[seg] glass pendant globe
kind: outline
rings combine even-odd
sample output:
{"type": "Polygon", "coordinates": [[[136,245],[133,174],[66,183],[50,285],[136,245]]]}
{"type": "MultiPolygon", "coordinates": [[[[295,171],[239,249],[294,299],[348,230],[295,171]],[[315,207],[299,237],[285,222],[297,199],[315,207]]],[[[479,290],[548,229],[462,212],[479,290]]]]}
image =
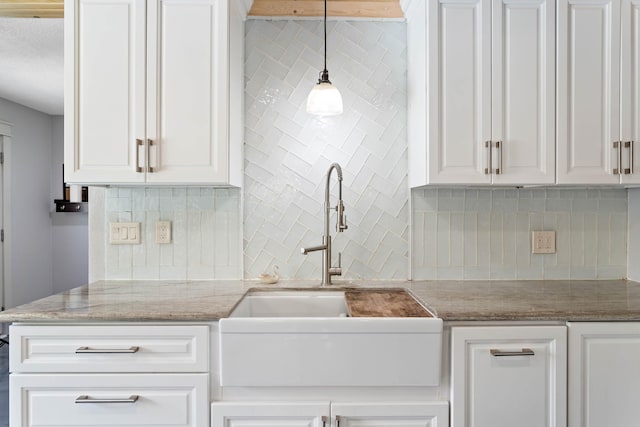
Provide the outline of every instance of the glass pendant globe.
{"type": "Polygon", "coordinates": [[[308,113],[322,116],[328,116],[343,114],[343,104],[342,97],[338,89],[329,82],[322,82],[315,85],[308,96],[306,110],[308,113]]]}

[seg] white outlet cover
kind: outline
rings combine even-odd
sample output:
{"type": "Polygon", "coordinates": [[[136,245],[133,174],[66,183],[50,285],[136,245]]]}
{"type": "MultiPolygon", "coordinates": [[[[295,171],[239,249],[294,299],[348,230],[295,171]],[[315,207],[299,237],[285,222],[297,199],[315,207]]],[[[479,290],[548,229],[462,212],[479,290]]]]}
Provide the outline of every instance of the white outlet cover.
{"type": "Polygon", "coordinates": [[[555,231],[532,231],[532,254],[552,254],[556,252],[556,235],[555,231]]]}
{"type": "Polygon", "coordinates": [[[156,244],[167,244],[171,243],[171,221],[156,221],[156,244]]]}

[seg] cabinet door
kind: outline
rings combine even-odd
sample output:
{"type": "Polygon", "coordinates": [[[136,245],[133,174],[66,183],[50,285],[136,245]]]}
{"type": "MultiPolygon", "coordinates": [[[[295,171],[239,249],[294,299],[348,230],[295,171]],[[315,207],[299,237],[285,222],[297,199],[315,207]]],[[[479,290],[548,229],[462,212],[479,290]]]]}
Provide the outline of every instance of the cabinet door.
{"type": "Polygon", "coordinates": [[[452,393],[452,427],[488,426],[497,427],[562,427],[566,425],[566,327],[547,326],[543,327],[468,327],[452,328],[452,376],[451,381],[452,393]]]}
{"type": "Polygon", "coordinates": [[[277,426],[298,427],[328,427],[330,408],[329,402],[214,402],[211,407],[211,427],[273,427],[277,426]]]}
{"type": "Polygon", "coordinates": [[[149,3],[148,22],[148,90],[147,134],[152,143],[149,152],[147,181],[154,183],[228,183],[228,90],[229,73],[228,24],[228,0],[153,0],[149,3]]]}
{"type": "Polygon", "coordinates": [[[422,403],[378,403],[332,403],[331,408],[333,427],[377,427],[381,426],[390,427],[448,427],[448,402],[422,403]]]}
{"type": "Polygon", "coordinates": [[[636,427],[640,418],[640,408],[638,401],[640,394],[640,323],[569,323],[569,427],[599,426],[636,427]]]}
{"type": "Polygon", "coordinates": [[[492,141],[500,143],[499,147],[493,149],[493,169],[500,171],[493,176],[493,182],[501,184],[540,184],[555,183],[555,0],[493,0],[492,11],[493,42],[492,55],[492,141]]]}
{"type": "Polygon", "coordinates": [[[428,2],[428,15],[438,19],[429,19],[428,38],[428,105],[429,127],[427,131],[428,183],[465,184],[474,183],[489,184],[492,177],[484,172],[488,162],[488,149],[483,144],[491,138],[491,88],[491,28],[491,0],[440,0],[428,2]]]}
{"type": "Polygon", "coordinates": [[[136,0],[74,0],[65,3],[65,180],[69,182],[96,183],[140,182],[144,180],[144,174],[136,171],[138,155],[136,140],[145,138],[145,2],[136,0]]]}
{"type": "Polygon", "coordinates": [[[619,168],[618,152],[613,143],[620,139],[620,0],[558,0],[558,184],[613,184],[621,182],[619,176],[613,173],[614,168],[619,168]]]}
{"type": "Polygon", "coordinates": [[[640,0],[622,0],[621,45],[621,116],[622,120],[621,139],[625,144],[624,153],[624,164],[625,172],[622,176],[622,183],[640,183],[640,0]]]}

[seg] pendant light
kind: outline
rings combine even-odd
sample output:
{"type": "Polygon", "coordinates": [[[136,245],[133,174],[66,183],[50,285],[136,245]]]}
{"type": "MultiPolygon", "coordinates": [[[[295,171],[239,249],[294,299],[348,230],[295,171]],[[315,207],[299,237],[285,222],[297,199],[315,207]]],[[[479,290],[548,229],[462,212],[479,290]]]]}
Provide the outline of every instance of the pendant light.
{"type": "Polygon", "coordinates": [[[308,96],[306,109],[308,113],[323,116],[340,115],[343,111],[343,103],[341,95],[339,91],[329,80],[329,75],[326,64],[327,53],[327,33],[326,29],[327,21],[327,0],[324,0],[324,68],[320,75],[318,82],[311,91],[308,96]]]}

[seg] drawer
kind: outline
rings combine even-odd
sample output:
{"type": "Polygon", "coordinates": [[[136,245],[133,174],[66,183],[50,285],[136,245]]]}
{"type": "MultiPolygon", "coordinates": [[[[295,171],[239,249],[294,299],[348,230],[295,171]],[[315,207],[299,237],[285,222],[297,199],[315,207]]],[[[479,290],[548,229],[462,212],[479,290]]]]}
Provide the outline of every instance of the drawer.
{"type": "Polygon", "coordinates": [[[208,374],[11,374],[10,379],[10,404],[9,411],[11,427],[95,426],[142,426],[203,427],[208,426],[209,411],[208,396],[208,374]]]}
{"type": "Polygon", "coordinates": [[[96,372],[208,372],[209,334],[209,327],[205,325],[169,325],[165,326],[157,325],[144,326],[132,325],[47,326],[31,325],[12,325],[10,331],[11,340],[10,355],[10,372],[66,372],[71,373],[96,372]]]}

